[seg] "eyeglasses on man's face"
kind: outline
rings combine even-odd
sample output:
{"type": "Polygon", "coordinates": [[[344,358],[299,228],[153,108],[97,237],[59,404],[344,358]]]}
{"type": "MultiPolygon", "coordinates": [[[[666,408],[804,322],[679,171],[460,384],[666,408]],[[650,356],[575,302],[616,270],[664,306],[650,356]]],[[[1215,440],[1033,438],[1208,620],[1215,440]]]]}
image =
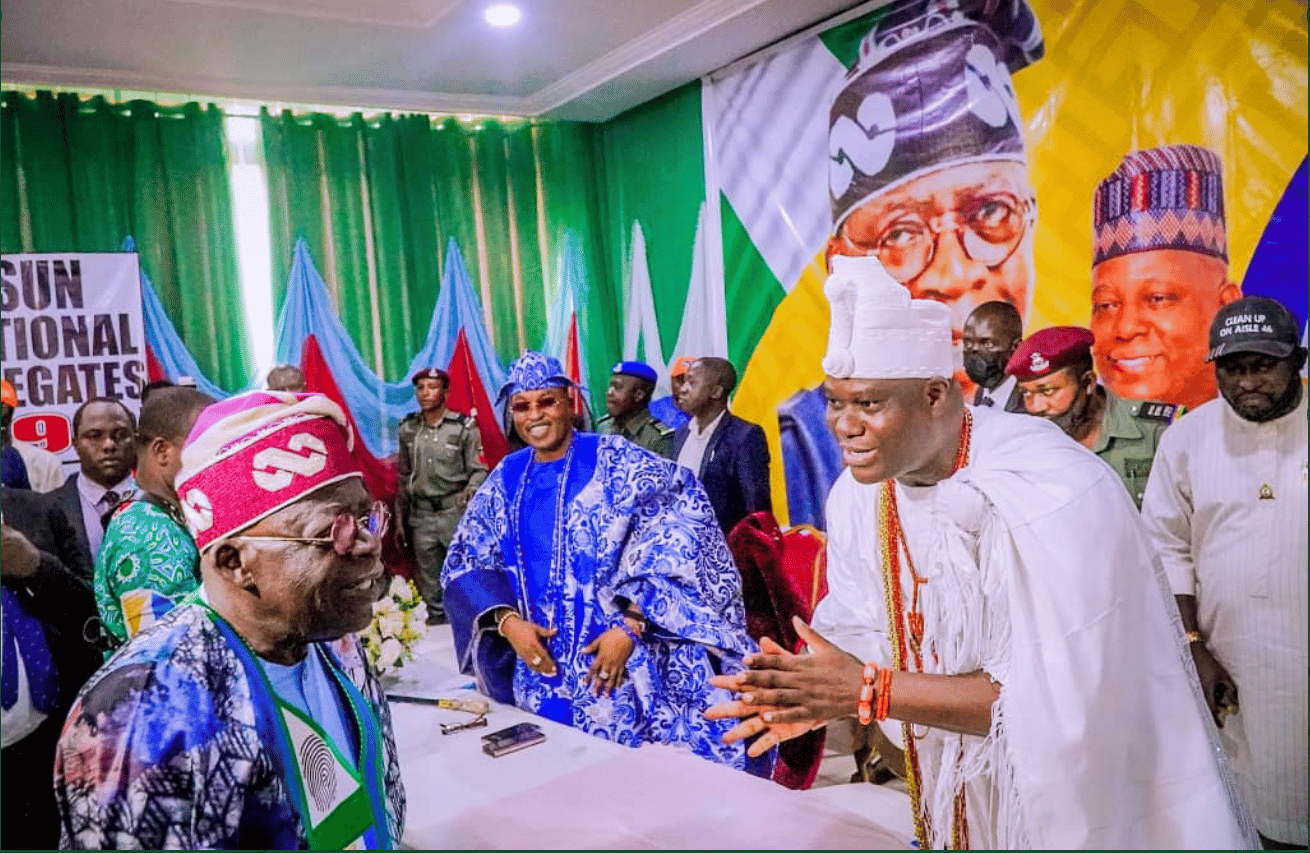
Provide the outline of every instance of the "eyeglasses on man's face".
{"type": "Polygon", "coordinates": [[[902,214],[871,235],[866,228],[853,233],[850,220],[843,224],[841,236],[847,247],[858,254],[877,257],[889,274],[902,283],[912,281],[925,271],[934,259],[941,235],[954,231],[967,258],[993,268],[999,266],[1011,257],[1036,218],[1036,199],[1021,200],[1009,193],[992,193],[971,198],[941,215],[929,218],[913,211],[902,214]]]}
{"type": "Polygon", "coordinates": [[[327,548],[330,547],[338,556],[349,556],[357,543],[365,534],[379,541],[388,531],[391,515],[390,511],[384,503],[375,501],[366,515],[357,517],[349,511],[339,513],[334,519],[327,537],[300,537],[265,535],[235,535],[227,538],[239,540],[257,540],[290,542],[327,548]]]}

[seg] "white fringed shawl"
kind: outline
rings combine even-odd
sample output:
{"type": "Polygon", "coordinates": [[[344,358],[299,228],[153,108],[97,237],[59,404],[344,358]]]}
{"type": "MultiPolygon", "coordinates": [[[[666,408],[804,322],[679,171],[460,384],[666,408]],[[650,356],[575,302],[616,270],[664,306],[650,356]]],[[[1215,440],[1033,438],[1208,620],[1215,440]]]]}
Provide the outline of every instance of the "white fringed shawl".
{"type": "MultiPolygon", "coordinates": [[[[1255,839],[1231,797],[1227,765],[1214,746],[1212,724],[1198,703],[1191,672],[1181,657],[1176,615],[1163,590],[1134,506],[1111,468],[1046,421],[976,409],[970,464],[948,480],[923,489],[897,487],[900,515],[918,572],[930,579],[920,592],[925,627],[924,670],[950,675],[983,670],[1002,686],[986,738],[915,727],[922,775],[921,809],[932,825],[931,846],[949,847],[954,798],[965,785],[971,846],[997,848],[1238,848],[1255,839]]],[[[830,579],[831,596],[880,580],[875,516],[869,513],[881,486],[860,486],[845,474],[829,501],[834,540],[859,517],[867,526],[853,537],[858,563],[872,569],[873,578],[830,579]],[[854,497],[864,510],[833,506],[854,497]]],[[[840,620],[870,609],[833,603],[815,623],[837,622],[838,635],[853,636],[840,620]]],[[[901,586],[907,598],[912,587],[906,568],[901,586]]],[[[886,610],[873,623],[885,632],[886,610]]],[[[833,543],[850,555],[851,543],[833,543]]]]}

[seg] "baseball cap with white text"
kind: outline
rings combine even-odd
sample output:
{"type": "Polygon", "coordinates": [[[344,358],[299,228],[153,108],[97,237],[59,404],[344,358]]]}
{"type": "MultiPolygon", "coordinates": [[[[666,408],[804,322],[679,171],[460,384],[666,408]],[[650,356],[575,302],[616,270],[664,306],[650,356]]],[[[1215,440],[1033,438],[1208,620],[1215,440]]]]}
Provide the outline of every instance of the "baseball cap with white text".
{"type": "Polygon", "coordinates": [[[1206,361],[1212,361],[1226,355],[1245,352],[1254,352],[1281,358],[1291,354],[1300,344],[1299,323],[1287,308],[1275,300],[1259,296],[1248,296],[1225,305],[1218,311],[1210,328],[1210,348],[1206,361]]]}

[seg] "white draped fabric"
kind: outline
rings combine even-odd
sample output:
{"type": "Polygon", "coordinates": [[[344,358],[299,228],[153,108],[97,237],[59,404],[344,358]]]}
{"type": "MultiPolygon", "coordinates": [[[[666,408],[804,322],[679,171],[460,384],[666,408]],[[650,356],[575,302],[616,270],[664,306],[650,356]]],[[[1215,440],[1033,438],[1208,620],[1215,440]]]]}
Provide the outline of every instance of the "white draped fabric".
{"type": "MultiPolygon", "coordinates": [[[[924,671],[948,674],[987,671],[1001,686],[990,733],[984,738],[914,727],[923,776],[922,808],[932,825],[932,847],[946,846],[950,841],[952,803],[961,785],[965,786],[971,846],[1010,848],[1231,848],[1251,846],[1255,838],[1235,801],[1234,784],[1201,699],[1177,615],[1133,504],[1112,469],[1047,421],[988,409],[975,409],[970,462],[954,476],[926,489],[896,486],[899,512],[916,570],[929,579],[920,592],[924,623],[924,671]]],[[[876,505],[882,485],[859,485],[846,470],[829,496],[828,594],[815,613],[815,629],[855,655],[891,665],[876,505]]],[[[911,587],[907,569],[902,584],[907,612],[911,587]]]]}

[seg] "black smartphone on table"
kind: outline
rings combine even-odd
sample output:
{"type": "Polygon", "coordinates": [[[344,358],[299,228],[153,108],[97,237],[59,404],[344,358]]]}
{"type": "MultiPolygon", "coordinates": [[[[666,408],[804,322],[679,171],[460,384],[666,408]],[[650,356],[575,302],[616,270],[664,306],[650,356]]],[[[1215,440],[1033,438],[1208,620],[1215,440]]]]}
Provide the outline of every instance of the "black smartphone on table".
{"type": "Polygon", "coordinates": [[[483,752],[493,757],[499,757],[543,742],[546,738],[544,731],[535,723],[525,722],[482,736],[483,752]]]}

